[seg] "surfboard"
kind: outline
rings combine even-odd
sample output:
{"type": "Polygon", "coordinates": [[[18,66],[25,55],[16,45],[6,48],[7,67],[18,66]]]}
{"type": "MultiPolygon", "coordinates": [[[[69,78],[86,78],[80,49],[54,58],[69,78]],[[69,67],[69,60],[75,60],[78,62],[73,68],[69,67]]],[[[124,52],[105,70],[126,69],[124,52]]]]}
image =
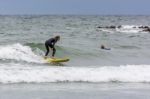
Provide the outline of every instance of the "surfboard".
{"type": "Polygon", "coordinates": [[[69,61],[69,58],[46,58],[46,60],[45,58],[46,62],[50,63],[54,63],[67,62],[69,61]]]}

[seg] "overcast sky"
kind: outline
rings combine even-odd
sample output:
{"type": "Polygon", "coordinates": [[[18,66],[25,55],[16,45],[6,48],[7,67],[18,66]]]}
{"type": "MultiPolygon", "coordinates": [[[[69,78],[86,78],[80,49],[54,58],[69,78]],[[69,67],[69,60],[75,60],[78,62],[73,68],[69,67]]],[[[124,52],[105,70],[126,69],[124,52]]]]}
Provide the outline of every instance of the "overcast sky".
{"type": "Polygon", "coordinates": [[[1,16],[3,14],[69,14],[86,15],[120,15],[124,14],[129,15],[150,15],[150,0],[0,0],[0,12],[1,16]]]}

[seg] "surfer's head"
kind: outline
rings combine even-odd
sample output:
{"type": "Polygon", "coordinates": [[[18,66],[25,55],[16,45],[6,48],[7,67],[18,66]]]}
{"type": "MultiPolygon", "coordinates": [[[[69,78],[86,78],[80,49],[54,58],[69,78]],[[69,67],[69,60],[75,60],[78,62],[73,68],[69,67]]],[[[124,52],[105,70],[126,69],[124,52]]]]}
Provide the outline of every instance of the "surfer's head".
{"type": "Polygon", "coordinates": [[[105,49],[105,46],[103,45],[101,45],[101,49],[105,49]]]}
{"type": "Polygon", "coordinates": [[[59,41],[60,40],[60,36],[55,36],[56,41],[59,41]]]}

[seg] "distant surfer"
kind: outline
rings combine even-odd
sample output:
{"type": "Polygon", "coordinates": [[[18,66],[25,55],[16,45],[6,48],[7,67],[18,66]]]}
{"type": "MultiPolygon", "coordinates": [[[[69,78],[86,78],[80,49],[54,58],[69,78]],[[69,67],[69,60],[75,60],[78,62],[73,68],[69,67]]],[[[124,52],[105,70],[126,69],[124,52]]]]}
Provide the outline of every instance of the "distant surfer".
{"type": "Polygon", "coordinates": [[[45,57],[46,59],[49,52],[49,48],[51,48],[53,52],[52,53],[52,57],[50,58],[54,58],[56,50],[55,47],[56,42],[60,40],[60,36],[56,36],[53,38],[51,38],[45,41],[45,46],[47,51],[46,51],[44,59],[45,57]]]}
{"type": "Polygon", "coordinates": [[[112,50],[109,48],[107,48],[103,45],[101,45],[101,49],[108,50],[112,50]]]}

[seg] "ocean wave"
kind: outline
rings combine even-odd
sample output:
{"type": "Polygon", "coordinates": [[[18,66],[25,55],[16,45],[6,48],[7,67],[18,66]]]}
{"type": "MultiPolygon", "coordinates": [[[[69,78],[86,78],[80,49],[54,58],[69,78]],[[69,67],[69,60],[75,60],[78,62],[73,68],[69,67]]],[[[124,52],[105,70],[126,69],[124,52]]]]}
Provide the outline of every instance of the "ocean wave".
{"type": "Polygon", "coordinates": [[[149,74],[150,69],[150,65],[131,65],[113,66],[107,66],[90,68],[84,67],[53,67],[33,67],[16,65],[15,63],[15,66],[8,67],[3,65],[0,66],[0,83],[43,83],[49,83],[53,82],[57,83],[62,82],[80,82],[99,83],[106,83],[111,82],[118,83],[116,82],[135,83],[145,83],[145,82],[149,83],[150,81],[150,72],[149,74]]]}
{"type": "MultiPolygon", "coordinates": [[[[17,44],[3,45],[1,45],[0,48],[0,61],[7,62],[18,62],[35,63],[45,63],[45,60],[44,62],[43,57],[44,55],[46,50],[44,44],[40,43],[28,43],[24,45],[19,43],[15,43],[17,44]]],[[[83,59],[85,59],[87,57],[91,57],[91,58],[99,56],[96,54],[98,53],[93,53],[93,51],[91,52],[79,49],[74,48],[70,48],[66,47],[68,48],[61,46],[56,46],[57,50],[57,52],[55,56],[60,58],[69,57],[75,59],[79,60],[78,59],[78,58],[83,59]]],[[[50,51],[49,55],[49,57],[51,53],[50,51]]]]}
{"type": "MultiPolygon", "coordinates": [[[[69,57],[67,56],[72,57],[88,57],[86,56],[90,57],[94,56],[92,57],[98,56],[97,53],[98,51],[95,49],[89,50],[91,49],[86,50],[88,49],[84,49],[80,47],[71,47],[59,45],[60,46],[55,45],[55,46],[57,50],[56,56],[59,57],[69,57]],[[95,50],[94,52],[92,51],[95,50]]],[[[40,54],[40,55],[44,53],[46,50],[45,45],[42,43],[26,43],[25,45],[29,46],[30,48],[34,50],[35,53],[37,49],[41,50],[42,52],[39,51],[35,54],[40,54]]]]}
{"type": "Polygon", "coordinates": [[[150,26],[146,26],[134,25],[121,25],[117,26],[111,25],[113,26],[98,26],[97,28],[101,30],[101,31],[108,32],[112,33],[113,32],[129,33],[149,33],[150,31],[150,26]]]}
{"type": "MultiPolygon", "coordinates": [[[[76,65],[88,65],[107,64],[119,64],[119,66],[121,61],[122,63],[122,64],[147,63],[149,63],[148,58],[149,58],[149,54],[146,53],[150,50],[145,50],[140,52],[138,47],[136,46],[123,45],[119,45],[117,48],[120,52],[117,51],[112,49],[111,51],[104,50],[98,49],[88,49],[84,48],[84,49],[61,46],[56,46],[57,50],[57,52],[55,56],[61,58],[67,57],[70,58],[69,64],[76,65]],[[129,49],[130,51],[127,50],[129,49]],[[139,50],[136,50],[137,49],[139,50]],[[126,50],[128,51],[125,51],[126,50]]],[[[44,46],[40,43],[33,43],[26,45],[28,44],[22,45],[24,44],[15,43],[17,44],[4,45],[0,45],[0,61],[1,63],[5,63],[9,62],[9,63],[13,62],[18,63],[24,63],[31,64],[29,63],[41,64],[46,63],[43,59],[45,52],[46,51],[44,46]]],[[[51,53],[50,51],[49,55],[49,57],[51,53]]]]}
{"type": "Polygon", "coordinates": [[[41,62],[42,58],[41,60],[42,57],[35,54],[29,46],[24,46],[18,43],[10,45],[3,45],[5,46],[1,45],[0,48],[0,59],[3,60],[10,60],[21,61],[32,62],[41,63],[42,61],[41,62]]]}

